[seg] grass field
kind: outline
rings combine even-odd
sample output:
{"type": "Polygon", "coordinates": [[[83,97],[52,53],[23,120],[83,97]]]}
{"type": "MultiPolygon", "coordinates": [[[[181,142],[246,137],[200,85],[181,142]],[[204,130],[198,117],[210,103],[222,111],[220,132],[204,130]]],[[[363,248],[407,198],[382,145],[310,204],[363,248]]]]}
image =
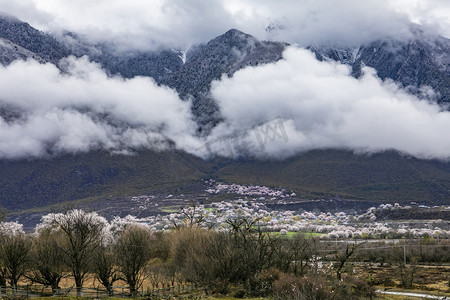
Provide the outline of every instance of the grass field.
{"type": "MultiPolygon", "coordinates": [[[[299,232],[288,231],[286,234],[287,235],[281,235],[281,233],[279,232],[270,232],[268,233],[272,235],[283,236],[287,238],[291,238],[297,234],[299,234],[299,232]]],[[[305,238],[319,237],[323,235],[322,233],[311,232],[307,232],[305,233],[301,233],[304,234],[305,238]]]]}

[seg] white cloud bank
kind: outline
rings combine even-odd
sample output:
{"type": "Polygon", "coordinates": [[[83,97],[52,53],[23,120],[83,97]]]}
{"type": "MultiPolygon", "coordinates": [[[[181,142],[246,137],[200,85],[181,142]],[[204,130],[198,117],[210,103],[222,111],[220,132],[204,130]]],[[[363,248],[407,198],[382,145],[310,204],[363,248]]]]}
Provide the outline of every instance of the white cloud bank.
{"type": "Polygon", "coordinates": [[[17,61],[6,67],[0,67],[0,106],[6,111],[16,111],[16,115],[0,118],[0,158],[18,158],[30,156],[44,156],[51,153],[87,151],[100,148],[112,151],[120,151],[132,148],[147,147],[157,149],[164,145],[165,139],[176,140],[179,147],[188,148],[195,144],[194,136],[196,125],[191,119],[190,103],[181,101],[173,90],[157,86],[152,79],[141,77],[130,79],[124,79],[117,77],[110,78],[95,64],[90,62],[85,58],[78,59],[71,57],[63,61],[66,72],[62,74],[56,66],[49,64],[40,64],[35,61],[17,61]]]}
{"type": "Polygon", "coordinates": [[[190,45],[208,41],[233,27],[262,39],[280,40],[305,46],[314,43],[339,43],[351,46],[387,36],[405,37],[410,29],[410,22],[419,23],[435,33],[450,37],[450,1],[444,0],[281,0],[215,0],[211,1],[199,0],[94,0],[0,0],[0,11],[11,14],[41,29],[53,32],[68,30],[75,32],[95,42],[114,41],[133,48],[156,48],[162,45],[183,49],[190,45]],[[273,25],[274,31],[267,33],[265,29],[269,25],[273,25]]]}
{"type": "Polygon", "coordinates": [[[189,102],[182,101],[174,91],[164,86],[157,86],[152,79],[144,77],[125,79],[118,77],[108,77],[100,67],[84,58],[67,58],[61,62],[64,73],[52,64],[40,64],[35,61],[17,61],[6,67],[0,67],[0,159],[13,159],[29,157],[40,157],[61,153],[76,153],[99,149],[122,153],[143,147],[158,150],[167,148],[167,140],[173,141],[177,148],[203,157],[213,154],[233,157],[247,155],[263,158],[283,158],[313,149],[337,148],[369,153],[392,149],[421,158],[450,159],[450,112],[441,110],[439,106],[409,95],[390,81],[382,82],[371,69],[365,69],[365,75],[358,79],[353,78],[348,67],[337,63],[317,61],[310,51],[290,46],[285,52],[281,61],[267,65],[246,68],[235,73],[232,77],[213,82],[212,95],[218,101],[224,120],[208,137],[197,137],[189,102]],[[255,128],[255,124],[271,121],[269,125],[255,128]],[[276,138],[267,139],[266,132],[276,138]],[[237,136],[229,137],[237,132],[237,136]]]}
{"type": "MultiPolygon", "coordinates": [[[[370,153],[389,149],[393,149],[421,158],[437,158],[446,160],[450,159],[450,112],[441,110],[439,106],[416,98],[406,93],[391,81],[382,82],[371,69],[365,68],[365,75],[358,80],[350,76],[350,69],[346,66],[335,63],[317,61],[309,51],[292,47],[284,52],[284,59],[276,63],[257,67],[246,68],[234,74],[232,78],[225,77],[213,83],[212,94],[218,101],[226,122],[213,131],[213,136],[219,137],[226,132],[230,133],[240,129],[251,128],[254,124],[279,117],[284,120],[284,129],[288,142],[279,133],[279,138],[269,142],[261,148],[253,141],[253,145],[250,149],[259,157],[285,157],[304,151],[320,148],[338,148],[370,153]]],[[[248,143],[251,134],[246,135],[248,143]]]]}

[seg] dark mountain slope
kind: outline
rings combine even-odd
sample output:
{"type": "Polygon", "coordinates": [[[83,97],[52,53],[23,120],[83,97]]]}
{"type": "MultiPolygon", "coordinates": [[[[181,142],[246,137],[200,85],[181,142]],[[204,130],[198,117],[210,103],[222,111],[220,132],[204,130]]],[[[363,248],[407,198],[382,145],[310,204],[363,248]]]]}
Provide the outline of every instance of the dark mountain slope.
{"type": "Polygon", "coordinates": [[[211,83],[214,80],[220,79],[223,74],[230,76],[238,70],[250,66],[275,62],[281,59],[282,53],[287,44],[283,43],[260,41],[252,36],[239,31],[235,29],[231,29],[224,34],[215,38],[206,44],[195,46],[185,52],[168,49],[151,52],[135,51],[128,52],[118,51],[111,45],[96,45],[88,47],[78,40],[76,36],[72,35],[79,47],[73,47],[72,52],[79,56],[87,53],[93,60],[99,63],[111,74],[119,74],[125,77],[144,76],[149,76],[153,78],[160,84],[166,85],[176,90],[182,99],[187,100],[192,99],[192,111],[202,129],[206,130],[220,121],[220,113],[216,104],[209,94],[211,83]]]}
{"type": "Polygon", "coordinates": [[[360,55],[353,66],[353,72],[357,77],[360,73],[360,68],[362,64],[375,68],[379,77],[383,79],[389,78],[400,83],[411,91],[417,93],[420,88],[424,86],[430,86],[438,93],[437,97],[437,101],[441,103],[450,103],[450,40],[442,38],[437,38],[434,40],[428,40],[424,37],[418,37],[404,43],[397,41],[380,41],[374,42],[361,49],[360,55]]]}
{"type": "Polygon", "coordinates": [[[176,89],[182,98],[192,97],[193,101],[193,110],[194,114],[202,125],[218,123],[220,117],[217,106],[209,94],[212,80],[220,79],[223,74],[230,76],[238,70],[248,66],[255,66],[261,64],[271,63],[281,59],[282,53],[287,44],[283,43],[267,42],[258,40],[252,36],[234,29],[228,31],[224,34],[212,40],[205,45],[199,46],[191,55],[185,64],[176,72],[170,73],[161,83],[176,89]]]}
{"type": "Polygon", "coordinates": [[[281,55],[287,44],[282,43],[262,42],[252,36],[239,31],[235,29],[232,29],[210,41],[205,45],[199,46],[179,71],[171,74],[163,82],[172,87],[176,88],[182,96],[192,95],[201,92],[205,93],[209,91],[210,84],[213,80],[218,79],[224,74],[231,75],[238,70],[247,66],[252,66],[274,62],[280,59],[281,55]]]}
{"type": "Polygon", "coordinates": [[[232,29],[203,45],[197,45],[184,52],[171,49],[162,49],[151,52],[139,51],[130,51],[126,52],[118,50],[112,45],[86,45],[75,35],[70,33],[65,36],[66,41],[70,40],[71,50],[76,56],[89,55],[91,59],[99,63],[111,74],[117,74],[129,78],[136,76],[148,76],[153,78],[160,84],[166,85],[176,90],[182,99],[193,99],[193,112],[202,126],[206,128],[217,123],[220,119],[220,113],[216,104],[209,94],[210,87],[213,80],[220,79],[223,74],[230,76],[241,68],[274,62],[280,59],[287,44],[283,43],[260,41],[252,36],[239,31],[232,29]]]}
{"type": "Polygon", "coordinates": [[[102,66],[104,68],[113,74],[119,74],[127,78],[131,78],[137,76],[148,76],[154,78],[157,82],[162,80],[169,74],[178,70],[183,64],[177,52],[170,50],[164,50],[153,52],[135,52],[119,54],[106,50],[104,50],[101,55],[93,55],[91,58],[95,61],[99,62],[102,66]]]}
{"type": "Polygon", "coordinates": [[[13,17],[2,15],[0,15],[0,37],[4,38],[17,45],[33,53],[37,56],[46,61],[51,62],[56,64],[60,59],[71,54],[68,49],[51,36],[32,27],[27,23],[21,21],[13,17]]]}
{"type": "Polygon", "coordinates": [[[40,57],[36,54],[18,45],[13,43],[9,40],[0,37],[0,65],[7,65],[16,60],[25,60],[31,58],[43,63],[46,61],[40,57]]]}
{"type": "Polygon", "coordinates": [[[204,173],[209,171],[209,165],[198,158],[179,152],[154,152],[147,150],[131,156],[114,155],[104,152],[91,152],[86,154],[66,155],[50,159],[11,161],[0,161],[0,205],[10,209],[22,209],[42,206],[91,197],[126,196],[162,189],[174,191],[179,187],[203,177],[204,173]]]}
{"type": "Polygon", "coordinates": [[[450,164],[436,161],[427,161],[409,158],[393,152],[375,154],[371,156],[357,155],[347,151],[329,150],[312,151],[284,161],[265,161],[247,160],[233,161],[221,159],[207,162],[187,154],[176,152],[166,152],[158,153],[147,150],[133,156],[111,155],[104,152],[92,152],[87,154],[69,155],[49,159],[0,162],[0,204],[11,210],[30,208],[86,198],[104,199],[165,191],[169,193],[183,193],[185,187],[195,182],[200,184],[202,179],[211,178],[231,183],[262,185],[292,189],[302,198],[331,198],[336,197],[394,203],[409,203],[413,201],[420,203],[438,205],[450,205],[450,164]]]}
{"type": "Polygon", "coordinates": [[[278,186],[295,189],[298,196],[311,197],[330,197],[330,195],[338,195],[345,198],[355,198],[385,202],[395,202],[408,203],[412,201],[438,205],[445,204],[450,204],[450,163],[435,161],[427,161],[406,157],[394,152],[387,152],[375,154],[370,156],[362,155],[356,155],[350,152],[335,150],[317,150],[283,161],[238,161],[232,162],[217,171],[216,176],[230,182],[246,182],[250,184],[278,186]]]}
{"type": "Polygon", "coordinates": [[[417,31],[411,39],[405,41],[389,39],[388,38],[372,42],[357,48],[337,48],[328,46],[320,47],[310,47],[319,60],[335,60],[351,66],[353,75],[357,77],[361,75],[361,66],[368,66],[373,68],[377,71],[377,75],[383,80],[389,78],[399,83],[411,92],[421,95],[421,87],[428,86],[432,87],[437,94],[436,100],[440,103],[450,103],[450,40],[442,37],[431,37],[417,31]]]}
{"type": "Polygon", "coordinates": [[[67,33],[57,39],[51,36],[33,28],[28,24],[12,17],[0,15],[0,45],[0,63],[5,65],[17,59],[35,58],[39,61],[57,63],[61,58],[71,55],[80,56],[87,55],[92,60],[98,63],[111,75],[120,75],[127,78],[138,76],[150,76],[158,83],[174,88],[180,95],[183,100],[192,99],[193,113],[202,129],[206,130],[220,121],[220,113],[214,100],[210,97],[209,92],[212,81],[218,79],[224,74],[231,75],[238,70],[245,67],[274,62],[280,59],[283,51],[288,44],[260,41],[252,36],[233,29],[203,45],[198,45],[185,52],[171,49],[162,49],[154,51],[126,51],[113,44],[104,44],[94,45],[84,42],[74,33],[67,33]],[[21,49],[15,49],[15,44],[21,49]]]}

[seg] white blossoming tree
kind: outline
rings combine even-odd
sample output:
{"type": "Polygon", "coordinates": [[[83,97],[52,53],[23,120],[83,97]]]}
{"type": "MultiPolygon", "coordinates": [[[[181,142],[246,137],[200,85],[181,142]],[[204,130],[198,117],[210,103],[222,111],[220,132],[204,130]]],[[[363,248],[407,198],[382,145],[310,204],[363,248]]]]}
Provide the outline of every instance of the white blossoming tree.
{"type": "Polygon", "coordinates": [[[15,288],[20,278],[24,275],[27,265],[29,256],[28,256],[31,246],[31,242],[30,238],[26,236],[23,230],[22,224],[18,224],[17,222],[0,222],[0,286],[6,286],[7,279],[10,285],[15,288]]]}

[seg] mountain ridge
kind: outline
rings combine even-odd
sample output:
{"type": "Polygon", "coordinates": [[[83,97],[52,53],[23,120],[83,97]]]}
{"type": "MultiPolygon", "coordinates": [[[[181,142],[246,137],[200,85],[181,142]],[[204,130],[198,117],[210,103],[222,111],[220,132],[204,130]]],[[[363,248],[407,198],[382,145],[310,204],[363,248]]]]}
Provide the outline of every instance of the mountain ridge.
{"type": "MultiPolygon", "coordinates": [[[[218,158],[206,161],[186,153],[175,151],[160,152],[138,149],[135,154],[114,156],[104,151],[94,151],[74,155],[69,154],[30,160],[0,160],[0,204],[14,210],[90,198],[106,198],[112,195],[123,197],[162,189],[173,192],[211,177],[231,183],[264,185],[294,189],[301,197],[318,198],[343,197],[387,202],[449,204],[450,194],[450,163],[431,160],[420,160],[387,151],[369,156],[356,154],[342,150],[317,150],[306,152],[282,161],[264,161],[245,159],[233,160],[218,158]]],[[[16,19],[7,19],[0,17],[0,64],[7,65],[18,59],[30,59],[57,64],[60,59],[69,55],[81,56],[88,55],[92,61],[99,63],[110,75],[120,74],[127,79],[136,76],[151,76],[159,85],[166,85],[176,90],[183,100],[192,99],[192,109],[199,125],[199,133],[205,133],[221,120],[220,110],[209,92],[212,80],[220,79],[222,75],[231,76],[242,68],[270,63],[280,60],[287,43],[260,41],[248,34],[232,29],[205,44],[198,45],[183,53],[170,49],[163,49],[153,52],[135,51],[124,54],[118,52],[110,45],[96,45],[84,44],[74,35],[67,34],[66,38],[73,38],[73,47],[16,19]]],[[[371,66],[377,71],[382,79],[390,78],[419,95],[423,84],[433,86],[438,94],[435,100],[442,105],[449,103],[449,53],[449,39],[440,39],[434,45],[430,42],[374,41],[355,50],[350,48],[322,47],[310,48],[319,60],[333,60],[349,65],[355,77],[360,76],[361,65],[371,66]]],[[[6,107],[0,107],[0,116],[5,120],[18,118],[18,113],[6,107]]]]}
{"type": "Polygon", "coordinates": [[[161,83],[175,89],[179,94],[183,98],[193,97],[193,113],[198,119],[200,124],[205,125],[211,124],[214,125],[220,121],[220,112],[214,100],[209,93],[210,86],[212,81],[220,79],[223,74],[230,76],[240,69],[250,66],[255,66],[259,64],[271,63],[277,61],[282,58],[282,53],[287,44],[271,42],[262,42],[251,36],[235,29],[231,29],[224,34],[217,37],[210,41],[205,45],[200,45],[191,55],[190,59],[176,72],[169,74],[161,83]]]}
{"type": "Polygon", "coordinates": [[[66,47],[62,45],[52,36],[34,28],[27,23],[21,21],[15,17],[0,15],[0,33],[2,38],[6,39],[19,46],[30,51],[47,62],[51,62],[57,64],[60,59],[70,55],[70,54],[66,47]]]}
{"type": "Polygon", "coordinates": [[[339,62],[348,65],[352,68],[352,76],[359,77],[362,73],[362,66],[372,67],[377,71],[377,75],[383,80],[390,79],[400,84],[408,91],[420,97],[424,87],[429,86],[436,92],[435,101],[441,104],[446,104],[450,103],[450,40],[439,36],[430,39],[421,32],[417,32],[412,38],[402,41],[387,38],[380,40],[371,42],[356,48],[340,48],[325,46],[311,46],[309,48],[315,55],[318,60],[330,60],[339,62]]]}
{"type": "MultiPolygon", "coordinates": [[[[150,76],[159,84],[166,85],[176,90],[182,99],[192,99],[192,111],[201,127],[207,131],[221,120],[219,108],[208,92],[213,80],[219,80],[223,74],[231,76],[237,71],[246,67],[275,62],[282,58],[282,53],[289,44],[282,42],[274,42],[260,41],[254,37],[236,29],[232,29],[204,44],[195,45],[184,54],[177,50],[163,48],[153,51],[119,51],[111,44],[90,44],[84,41],[75,34],[68,32],[57,38],[33,28],[28,24],[13,17],[0,15],[0,52],[0,63],[6,65],[17,59],[34,58],[41,62],[51,62],[57,65],[60,59],[69,55],[81,56],[86,55],[93,61],[98,63],[111,75],[118,74],[126,78],[137,76],[150,76]],[[5,50],[5,44],[11,43],[9,49],[15,45],[22,47],[18,51],[5,50]]],[[[391,79],[400,84],[408,91],[419,96],[431,96],[424,88],[430,86],[436,93],[434,101],[446,106],[450,101],[450,40],[439,36],[430,36],[417,29],[413,29],[411,38],[404,40],[388,38],[374,41],[357,47],[349,48],[324,45],[310,46],[306,48],[313,52],[318,60],[332,60],[348,65],[352,68],[352,75],[358,78],[361,74],[361,66],[373,67],[382,80],[391,79]]]]}

